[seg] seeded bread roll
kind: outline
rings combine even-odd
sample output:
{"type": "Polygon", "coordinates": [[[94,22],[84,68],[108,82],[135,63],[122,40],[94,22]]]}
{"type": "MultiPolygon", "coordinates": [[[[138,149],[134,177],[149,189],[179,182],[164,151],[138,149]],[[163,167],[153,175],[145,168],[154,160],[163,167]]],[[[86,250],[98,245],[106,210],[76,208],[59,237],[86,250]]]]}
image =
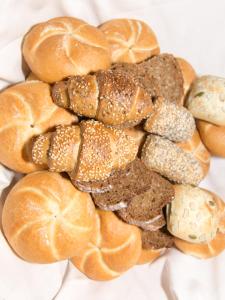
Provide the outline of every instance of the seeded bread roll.
{"type": "Polygon", "coordinates": [[[187,108],[191,111],[195,118],[203,120],[219,126],[225,126],[225,80],[224,78],[208,75],[197,78],[193,85],[186,103],[187,108]]]}
{"type": "Polygon", "coordinates": [[[75,255],[82,253],[84,248],[89,241],[93,230],[95,212],[95,208],[89,194],[80,192],[73,186],[69,180],[64,178],[58,174],[45,171],[40,171],[28,175],[22,178],[13,188],[8,195],[3,208],[2,223],[5,236],[13,249],[20,257],[29,262],[42,263],[49,263],[70,258],[75,255]]]}
{"type": "Polygon", "coordinates": [[[148,132],[162,136],[169,139],[169,140],[178,142],[187,140],[191,138],[196,128],[195,125],[195,121],[191,113],[185,108],[177,105],[166,100],[161,99],[161,102],[159,99],[154,106],[154,110],[153,111],[145,122],[144,129],[148,132]]]}
{"type": "Polygon", "coordinates": [[[125,73],[113,70],[95,72],[95,75],[77,76],[70,77],[68,81],[58,82],[53,86],[52,93],[53,101],[58,105],[62,107],[71,109],[75,113],[79,115],[94,118],[108,125],[128,127],[132,127],[148,116],[152,110],[152,97],[142,88],[136,84],[132,77],[125,73]]]}
{"type": "Polygon", "coordinates": [[[156,36],[150,27],[145,23],[143,21],[131,19],[114,19],[108,21],[104,23],[99,27],[104,34],[110,45],[112,54],[112,62],[127,62],[136,63],[142,61],[151,56],[158,54],[160,50],[159,47],[156,36]]]}
{"type": "Polygon", "coordinates": [[[186,96],[191,86],[195,79],[196,79],[197,75],[194,69],[189,62],[188,62],[183,58],[177,57],[176,59],[179,65],[182,72],[184,84],[184,96],[181,100],[181,105],[184,105],[185,100],[185,96],[186,96]]]}
{"type": "Polygon", "coordinates": [[[168,205],[167,210],[167,227],[171,234],[175,236],[188,242],[195,243],[207,243],[214,239],[216,235],[219,225],[221,215],[221,211],[215,200],[216,196],[206,190],[202,189],[198,187],[194,187],[187,185],[174,185],[175,191],[175,197],[173,201],[168,205]]]}
{"type": "Polygon", "coordinates": [[[190,255],[194,256],[198,258],[205,259],[214,257],[220,254],[225,248],[225,205],[223,201],[218,197],[214,195],[214,200],[217,204],[218,207],[221,212],[221,214],[218,231],[214,239],[206,243],[202,244],[191,243],[178,238],[175,238],[175,244],[178,249],[188,255],[190,255]]]}
{"type": "Polygon", "coordinates": [[[178,143],[177,142],[177,146],[178,146],[186,152],[192,154],[199,162],[201,166],[205,177],[208,173],[210,165],[210,158],[211,158],[210,154],[202,142],[202,141],[197,130],[196,129],[192,137],[192,138],[184,142],[178,143]]]}
{"type": "MultiPolygon", "coordinates": [[[[142,205],[144,206],[144,202],[143,195],[146,191],[149,191],[147,208],[151,218],[160,215],[161,217],[161,208],[167,204],[173,196],[174,191],[172,185],[166,180],[156,173],[151,171],[147,169],[140,159],[136,158],[134,161],[127,165],[125,169],[114,172],[108,179],[108,186],[110,186],[110,190],[106,192],[102,193],[93,193],[92,196],[96,205],[104,210],[119,210],[127,206],[131,200],[136,198],[135,203],[139,200],[142,201],[142,205]],[[155,196],[155,203],[154,201],[155,196]]],[[[133,216],[133,222],[136,217],[138,222],[138,217],[140,213],[141,207],[137,210],[137,214],[135,214],[136,209],[134,207],[133,216]]],[[[144,219],[144,222],[148,223],[148,222],[144,219]]],[[[143,215],[140,216],[143,218],[143,215]]]]}
{"type": "Polygon", "coordinates": [[[9,168],[22,173],[28,173],[48,167],[44,164],[36,165],[32,162],[31,154],[32,140],[36,135],[41,134],[53,127],[60,124],[68,124],[77,123],[78,119],[63,109],[56,106],[53,102],[50,93],[50,89],[49,85],[37,80],[33,80],[17,84],[6,89],[0,93],[0,103],[1,107],[0,114],[0,137],[1,141],[0,150],[0,162],[9,168]]]}
{"type": "Polygon", "coordinates": [[[25,36],[23,41],[22,50],[24,58],[32,72],[39,78],[44,81],[51,83],[72,75],[82,75],[87,74],[92,71],[96,71],[102,69],[107,69],[110,65],[111,62],[109,45],[102,32],[96,28],[79,19],[68,17],[60,17],[58,18],[54,18],[42,23],[33,26],[25,36]]]}
{"type": "Polygon", "coordinates": [[[89,278],[96,280],[110,280],[119,276],[137,263],[141,253],[141,237],[140,230],[136,227],[125,223],[120,220],[111,212],[106,212],[97,210],[94,229],[91,240],[82,253],[71,260],[74,265],[89,278]]]}
{"type": "Polygon", "coordinates": [[[188,153],[172,142],[164,138],[154,135],[149,135],[146,140],[144,145],[142,149],[142,153],[141,158],[147,168],[154,171],[159,173],[164,176],[170,180],[178,183],[182,183],[194,185],[198,185],[203,178],[204,177],[204,173],[200,163],[191,153],[188,153]]]}
{"type": "Polygon", "coordinates": [[[199,133],[203,142],[212,155],[221,157],[225,157],[225,126],[222,126],[214,125],[208,122],[200,120],[197,120],[196,122],[199,133]]]}
{"type": "Polygon", "coordinates": [[[47,133],[37,137],[33,145],[32,154],[33,161],[38,164],[46,163],[50,171],[57,172],[69,172],[72,179],[78,182],[86,182],[98,180],[103,180],[110,176],[111,172],[114,170],[125,168],[127,164],[135,159],[138,149],[137,145],[132,137],[126,134],[123,130],[107,127],[101,123],[93,120],[83,121],[78,125],[74,126],[61,126],[57,127],[56,131],[47,133]]]}

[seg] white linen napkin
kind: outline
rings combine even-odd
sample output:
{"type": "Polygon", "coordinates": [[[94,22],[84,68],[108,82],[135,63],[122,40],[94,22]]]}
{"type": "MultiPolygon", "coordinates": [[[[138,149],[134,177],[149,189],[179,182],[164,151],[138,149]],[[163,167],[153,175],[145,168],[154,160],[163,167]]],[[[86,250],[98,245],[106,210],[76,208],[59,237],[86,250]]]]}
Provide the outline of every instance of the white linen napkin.
{"type": "MultiPolygon", "coordinates": [[[[0,89],[24,79],[22,69],[21,52],[20,48],[23,35],[33,24],[43,21],[52,17],[67,15],[82,18],[95,26],[108,19],[121,17],[142,19],[151,25],[158,37],[162,52],[170,52],[177,56],[183,57],[190,61],[199,74],[213,74],[225,77],[225,43],[224,39],[225,27],[225,2],[221,0],[213,1],[205,0],[81,0],[0,0],[0,89]]],[[[225,275],[225,253],[216,258],[204,261],[186,256],[174,249],[170,251],[151,265],[136,266],[119,278],[109,282],[94,282],[88,279],[70,264],[68,266],[66,261],[49,265],[29,264],[18,258],[12,251],[3,236],[0,232],[0,300],[76,300],[116,300],[143,300],[147,299],[156,300],[225,300],[225,289],[223,285],[223,279],[225,275]]],[[[210,173],[201,185],[213,191],[225,199],[225,159],[213,158],[210,173]]],[[[0,193],[10,182],[15,174],[0,166],[0,193]]]]}

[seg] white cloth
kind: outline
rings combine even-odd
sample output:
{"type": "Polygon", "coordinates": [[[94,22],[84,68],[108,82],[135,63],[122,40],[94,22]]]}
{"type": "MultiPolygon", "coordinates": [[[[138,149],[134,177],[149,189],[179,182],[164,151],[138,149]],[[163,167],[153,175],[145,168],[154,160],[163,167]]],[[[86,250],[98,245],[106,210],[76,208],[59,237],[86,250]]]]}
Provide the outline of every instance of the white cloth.
{"type": "MultiPolygon", "coordinates": [[[[142,19],[151,25],[158,37],[162,52],[169,52],[185,58],[192,63],[199,74],[211,74],[225,76],[225,43],[224,39],[225,27],[225,1],[221,0],[213,1],[205,0],[67,0],[0,0],[0,88],[24,79],[21,67],[21,54],[20,47],[23,35],[33,24],[53,17],[66,15],[82,18],[95,26],[108,19],[121,17],[142,19]]],[[[29,264],[16,257],[7,244],[2,234],[0,234],[0,300],[76,300],[111,300],[116,299],[143,300],[147,299],[156,300],[225,300],[225,290],[223,286],[223,279],[225,275],[225,253],[214,259],[203,261],[184,255],[174,249],[151,265],[136,266],[119,278],[109,282],[94,282],[88,279],[71,265],[64,262],[48,265],[29,264]]],[[[213,158],[210,173],[201,185],[210,189],[225,199],[225,186],[223,181],[225,174],[225,160],[213,158]]],[[[14,174],[0,167],[0,193],[10,182],[14,174]]]]}

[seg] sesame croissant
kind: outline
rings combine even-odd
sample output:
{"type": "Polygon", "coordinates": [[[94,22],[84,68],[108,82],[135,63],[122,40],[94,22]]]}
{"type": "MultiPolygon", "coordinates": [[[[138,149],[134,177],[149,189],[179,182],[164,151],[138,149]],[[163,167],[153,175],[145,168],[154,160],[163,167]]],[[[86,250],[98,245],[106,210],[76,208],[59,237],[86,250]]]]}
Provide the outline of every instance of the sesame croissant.
{"type": "Polygon", "coordinates": [[[114,126],[131,127],[139,123],[151,113],[152,109],[152,100],[153,96],[144,89],[140,87],[134,78],[123,72],[115,70],[109,70],[107,71],[98,71],[93,75],[73,76],[66,80],[55,83],[52,89],[52,97],[54,102],[58,105],[62,107],[71,109],[75,113],[79,115],[95,119],[104,123],[105,124],[114,126]]]}
{"type": "Polygon", "coordinates": [[[58,126],[54,132],[49,132],[38,136],[34,142],[32,150],[32,159],[36,164],[47,165],[50,171],[57,172],[69,172],[71,179],[82,182],[86,182],[106,179],[110,175],[113,170],[124,168],[128,163],[135,159],[138,150],[138,146],[133,137],[127,134],[124,130],[107,127],[103,124],[97,121],[91,120],[83,121],[78,125],[64,126],[58,126]]]}

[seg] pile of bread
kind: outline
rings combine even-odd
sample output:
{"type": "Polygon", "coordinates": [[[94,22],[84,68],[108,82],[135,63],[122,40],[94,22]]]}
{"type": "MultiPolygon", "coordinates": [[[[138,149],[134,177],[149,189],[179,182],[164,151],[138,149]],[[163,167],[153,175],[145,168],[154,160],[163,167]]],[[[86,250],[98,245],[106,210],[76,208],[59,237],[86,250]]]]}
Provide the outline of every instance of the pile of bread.
{"type": "Polygon", "coordinates": [[[47,263],[68,259],[83,273],[94,280],[108,280],[119,276],[136,264],[150,263],[174,245],[185,253],[201,258],[217,256],[225,247],[225,204],[217,195],[198,186],[209,170],[210,154],[225,157],[225,79],[213,76],[197,77],[195,71],[187,61],[169,54],[161,54],[156,36],[149,26],[142,21],[127,19],[110,20],[96,28],[79,19],[68,17],[61,17],[33,26],[23,39],[22,54],[30,72],[25,81],[6,88],[0,94],[0,162],[7,167],[24,175],[10,191],[4,204],[2,218],[2,229],[10,245],[17,255],[28,262],[47,263]]]}

